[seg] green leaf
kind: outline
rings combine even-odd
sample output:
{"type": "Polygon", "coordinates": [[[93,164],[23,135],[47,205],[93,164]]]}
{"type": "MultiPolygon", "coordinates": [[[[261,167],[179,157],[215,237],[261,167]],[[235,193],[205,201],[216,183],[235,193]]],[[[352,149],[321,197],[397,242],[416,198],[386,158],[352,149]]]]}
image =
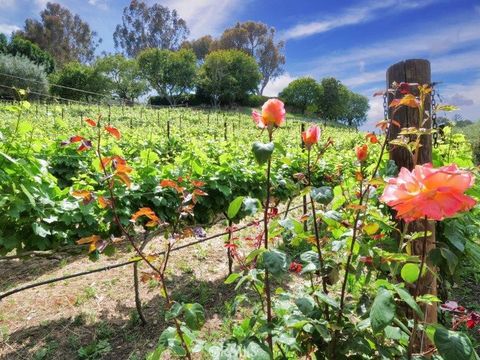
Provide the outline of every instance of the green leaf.
{"type": "Polygon", "coordinates": [[[263,262],[267,270],[275,276],[286,272],[288,267],[287,258],[286,254],[277,250],[268,250],[263,255],[263,262]]]}
{"type": "Polygon", "coordinates": [[[227,216],[229,219],[233,219],[236,216],[240,209],[242,205],[244,198],[243,196],[238,196],[230,203],[227,212],[227,216]]]}
{"type": "Polygon", "coordinates": [[[321,291],[317,291],[313,294],[318,297],[319,300],[337,309],[340,307],[338,302],[326,294],[321,291]]]}
{"type": "Polygon", "coordinates": [[[408,283],[413,284],[418,279],[420,274],[420,270],[418,264],[408,263],[402,267],[401,272],[401,276],[404,281],[408,283]]]}
{"type": "Polygon", "coordinates": [[[334,196],[333,192],[331,187],[327,186],[321,186],[323,187],[316,188],[312,188],[310,194],[313,200],[321,204],[326,205],[327,205],[333,200],[334,196]]]}
{"type": "Polygon", "coordinates": [[[192,304],[184,304],[183,307],[184,311],[185,321],[188,327],[193,330],[200,330],[205,322],[205,316],[203,306],[197,303],[192,304]]]}
{"type": "Polygon", "coordinates": [[[378,289],[378,291],[371,308],[370,313],[370,319],[372,328],[374,332],[378,332],[382,330],[391,323],[395,315],[396,306],[392,295],[390,291],[382,287],[378,289]]]}
{"type": "Polygon", "coordinates": [[[454,221],[450,221],[444,225],[447,225],[445,226],[443,235],[448,239],[449,243],[453,246],[458,250],[463,253],[465,249],[465,245],[467,240],[464,235],[462,229],[459,228],[454,221]]]}
{"type": "Polygon", "coordinates": [[[252,146],[252,150],[257,161],[260,165],[265,164],[270,158],[273,152],[274,148],[274,143],[272,142],[266,143],[262,143],[258,141],[254,142],[252,146]]]}
{"type": "Polygon", "coordinates": [[[233,273],[231,274],[230,274],[224,282],[226,284],[231,284],[237,280],[237,279],[242,275],[237,273],[233,273]]]}
{"type": "Polygon", "coordinates": [[[446,248],[441,248],[440,251],[442,256],[446,261],[448,268],[450,274],[453,275],[457,266],[458,262],[458,257],[450,250],[446,248]]]}
{"type": "Polygon", "coordinates": [[[417,313],[420,318],[424,318],[423,312],[422,311],[417,303],[408,291],[401,287],[397,286],[395,286],[395,290],[402,300],[406,303],[417,313]]]}
{"type": "Polygon", "coordinates": [[[263,344],[259,344],[258,342],[254,341],[250,341],[244,352],[246,359],[255,360],[269,360],[271,359],[268,348],[263,344]]]}
{"type": "Polygon", "coordinates": [[[41,224],[34,222],[32,225],[33,230],[35,234],[43,238],[44,238],[51,234],[51,232],[41,224]]]}
{"type": "Polygon", "coordinates": [[[36,205],[34,198],[31,194],[23,184],[20,184],[20,186],[23,192],[27,197],[32,207],[35,207],[36,205]]]}
{"type": "Polygon", "coordinates": [[[434,337],[434,342],[441,356],[446,360],[471,360],[474,350],[472,345],[469,339],[466,335],[459,332],[452,331],[445,329],[441,327],[438,327],[435,332],[434,337]]]}
{"type": "Polygon", "coordinates": [[[313,298],[311,297],[304,297],[296,299],[295,303],[296,305],[303,314],[307,316],[313,311],[315,307],[315,303],[313,298]]]}
{"type": "Polygon", "coordinates": [[[165,314],[165,320],[168,321],[172,319],[177,318],[179,317],[183,309],[182,305],[180,303],[176,302],[174,302],[172,306],[170,308],[165,314]]]}

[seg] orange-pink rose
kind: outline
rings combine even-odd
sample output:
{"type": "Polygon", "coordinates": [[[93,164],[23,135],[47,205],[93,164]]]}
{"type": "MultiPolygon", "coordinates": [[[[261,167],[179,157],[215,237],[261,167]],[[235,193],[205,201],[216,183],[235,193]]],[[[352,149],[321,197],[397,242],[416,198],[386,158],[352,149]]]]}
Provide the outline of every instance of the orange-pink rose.
{"type": "Polygon", "coordinates": [[[318,143],[321,134],[321,130],[320,129],[317,125],[312,125],[314,126],[309,127],[306,131],[302,132],[302,139],[305,146],[309,151],[314,144],[318,143]]]}
{"type": "Polygon", "coordinates": [[[361,145],[363,146],[358,146],[355,148],[357,159],[361,162],[362,162],[366,160],[368,156],[368,146],[365,144],[361,145]]]}
{"type": "Polygon", "coordinates": [[[262,112],[253,111],[252,115],[255,122],[259,128],[266,128],[273,129],[273,127],[279,127],[284,124],[286,112],[284,107],[284,103],[277,99],[270,99],[266,101],[262,107],[262,112]]]}
{"type": "Polygon", "coordinates": [[[422,166],[418,165],[410,172],[407,168],[402,168],[397,178],[393,178],[389,180],[380,199],[397,212],[397,217],[407,222],[413,221],[427,217],[430,220],[441,220],[454,215],[459,212],[471,209],[476,203],[476,201],[463,193],[474,184],[474,177],[471,173],[460,170],[455,164],[435,169],[431,164],[426,164],[422,166]]]}

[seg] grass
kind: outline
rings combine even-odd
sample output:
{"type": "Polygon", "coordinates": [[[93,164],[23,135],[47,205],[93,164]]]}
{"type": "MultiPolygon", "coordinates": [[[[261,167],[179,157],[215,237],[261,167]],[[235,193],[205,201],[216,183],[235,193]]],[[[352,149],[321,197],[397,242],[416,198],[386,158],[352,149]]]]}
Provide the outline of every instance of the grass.
{"type": "Polygon", "coordinates": [[[90,286],[87,286],[80,295],[78,295],[75,301],[75,306],[80,306],[92,299],[95,298],[96,294],[96,290],[94,287],[90,286]]]}

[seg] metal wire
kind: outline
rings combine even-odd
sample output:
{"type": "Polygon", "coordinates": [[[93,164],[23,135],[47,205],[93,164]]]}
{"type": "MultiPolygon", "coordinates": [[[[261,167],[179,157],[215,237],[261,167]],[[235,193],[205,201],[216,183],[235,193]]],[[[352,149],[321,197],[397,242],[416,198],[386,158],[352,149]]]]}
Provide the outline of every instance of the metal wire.
{"type": "MultiPolygon", "coordinates": [[[[131,260],[117,264],[107,266],[88,271],[81,272],[38,282],[34,283],[10,290],[1,294],[0,295],[0,300],[19,292],[40,286],[68,279],[82,276],[98,272],[111,270],[115,268],[121,267],[141,261],[143,259],[131,259],[131,260]]],[[[223,236],[240,231],[260,223],[264,219],[258,219],[240,227],[233,229],[233,230],[220,233],[191,242],[171,249],[171,253],[177,251],[223,236]]],[[[299,205],[297,206],[278,213],[278,215],[297,209],[304,205],[299,205]]],[[[162,251],[157,255],[164,255],[166,251],[162,251]]]]}

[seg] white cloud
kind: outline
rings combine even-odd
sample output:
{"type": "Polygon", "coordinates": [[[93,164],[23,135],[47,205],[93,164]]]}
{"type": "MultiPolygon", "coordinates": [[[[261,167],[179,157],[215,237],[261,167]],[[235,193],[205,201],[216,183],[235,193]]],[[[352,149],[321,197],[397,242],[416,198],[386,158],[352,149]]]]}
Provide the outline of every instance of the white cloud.
{"type": "Polygon", "coordinates": [[[14,8],[16,4],[15,0],[0,0],[0,9],[4,10],[2,9],[14,8]]]}
{"type": "Polygon", "coordinates": [[[19,30],[21,28],[16,25],[8,24],[4,24],[0,23],[0,33],[5,33],[3,34],[9,35],[13,32],[19,30]]]}
{"type": "Polygon", "coordinates": [[[106,10],[108,9],[108,5],[106,0],[88,0],[88,4],[89,4],[102,10],[106,10]]]}
{"type": "Polygon", "coordinates": [[[480,120],[480,77],[478,77],[468,84],[448,84],[443,87],[441,83],[439,89],[440,93],[443,97],[443,102],[447,104],[453,104],[459,106],[460,110],[452,113],[442,114],[452,118],[455,114],[460,113],[464,119],[476,120],[480,120]]]}
{"type": "Polygon", "coordinates": [[[366,2],[359,6],[356,6],[345,9],[342,13],[327,17],[321,20],[307,23],[301,23],[281,32],[280,36],[285,40],[305,37],[329,31],[337,28],[364,23],[372,20],[384,15],[385,11],[399,12],[427,6],[436,0],[411,1],[393,0],[385,0],[383,1],[372,1],[366,2]]]}
{"type": "Polygon", "coordinates": [[[269,82],[264,90],[263,95],[273,97],[278,95],[285,87],[287,87],[290,82],[296,79],[297,78],[292,76],[288,73],[285,73],[274,80],[269,82]]]}
{"type": "Polygon", "coordinates": [[[207,34],[218,35],[227,26],[234,16],[238,16],[239,11],[248,3],[248,0],[197,0],[193,1],[189,0],[166,0],[164,4],[171,9],[176,9],[180,17],[186,20],[188,26],[191,32],[190,35],[191,38],[197,38],[207,34]]]}
{"type": "MultiPolygon", "coordinates": [[[[34,1],[38,8],[43,9],[45,8],[47,3],[52,0],[36,0],[34,1]]],[[[58,3],[60,2],[58,1],[54,1],[58,3]]]]}

